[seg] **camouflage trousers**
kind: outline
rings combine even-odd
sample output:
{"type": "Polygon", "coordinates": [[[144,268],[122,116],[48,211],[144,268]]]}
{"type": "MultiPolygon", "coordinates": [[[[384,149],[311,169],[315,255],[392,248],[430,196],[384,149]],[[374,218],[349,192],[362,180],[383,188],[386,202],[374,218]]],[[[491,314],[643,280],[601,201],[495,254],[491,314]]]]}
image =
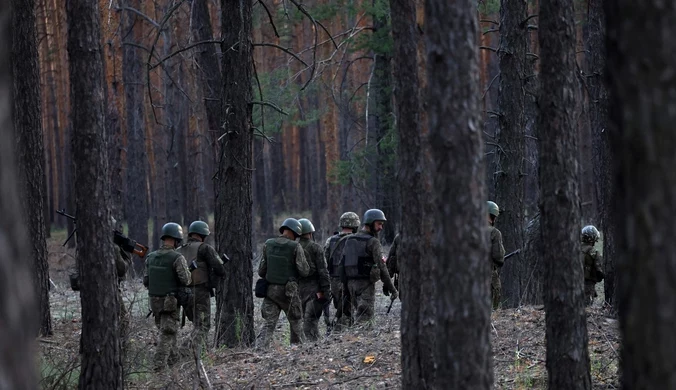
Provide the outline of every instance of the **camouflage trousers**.
{"type": "Polygon", "coordinates": [[[352,279],[354,280],[349,280],[347,285],[349,294],[351,298],[353,319],[354,319],[355,324],[364,324],[369,323],[374,319],[375,307],[375,284],[368,279],[352,279]]]}
{"type": "Polygon", "coordinates": [[[301,343],[304,341],[304,335],[302,327],[302,306],[297,282],[289,282],[285,285],[277,285],[271,284],[268,286],[267,295],[264,299],[261,308],[261,312],[264,323],[258,338],[257,344],[257,348],[268,348],[271,342],[279,317],[281,310],[285,313],[290,325],[290,344],[301,343]]]}
{"type": "Polygon", "coordinates": [[[184,309],[186,316],[193,324],[193,329],[191,335],[192,344],[195,348],[199,343],[203,346],[206,345],[208,334],[210,328],[211,310],[211,301],[210,290],[205,283],[193,287],[193,299],[191,304],[187,305],[184,309]]]}
{"type": "Polygon", "coordinates": [[[501,283],[499,274],[498,267],[494,266],[493,267],[491,278],[491,293],[492,305],[494,310],[500,308],[501,300],[501,283]]]}
{"type": "Polygon", "coordinates": [[[585,291],[585,306],[590,306],[593,304],[594,298],[598,296],[597,295],[595,287],[596,286],[596,282],[592,280],[585,280],[584,293],[585,291]]]}
{"type": "Polygon", "coordinates": [[[316,280],[305,282],[299,283],[300,295],[303,311],[303,329],[306,340],[315,341],[319,339],[319,319],[321,318],[323,311],[323,306],[317,299],[316,295],[319,290],[318,284],[316,280]]]}
{"type": "Polygon", "coordinates": [[[177,338],[177,334],[179,323],[179,308],[175,296],[167,296],[165,297],[150,297],[150,306],[154,316],[156,326],[160,329],[160,335],[153,361],[155,372],[167,368],[167,364],[173,365],[178,359],[177,338]]]}
{"type": "Polygon", "coordinates": [[[336,309],[335,317],[334,330],[339,331],[351,325],[351,302],[350,295],[339,277],[331,277],[331,292],[333,299],[334,308],[336,309]]]}

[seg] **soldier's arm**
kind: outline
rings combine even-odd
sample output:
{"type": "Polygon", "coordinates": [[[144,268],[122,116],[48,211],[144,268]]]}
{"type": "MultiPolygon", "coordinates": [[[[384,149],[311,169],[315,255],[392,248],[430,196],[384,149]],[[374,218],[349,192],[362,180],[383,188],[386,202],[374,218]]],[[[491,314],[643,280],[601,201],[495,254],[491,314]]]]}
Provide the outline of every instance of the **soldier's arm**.
{"type": "Polygon", "coordinates": [[[505,250],[503,245],[501,232],[497,229],[492,229],[491,234],[491,257],[494,263],[498,265],[498,266],[502,266],[504,263],[505,250]]]}
{"type": "Polygon", "coordinates": [[[329,259],[330,253],[330,238],[331,240],[330,236],[326,241],[323,248],[324,256],[326,261],[330,260],[329,259]]]}
{"type": "Polygon", "coordinates": [[[263,249],[262,258],[260,264],[259,263],[258,273],[261,278],[265,278],[266,277],[267,269],[267,260],[266,249],[266,245],[264,245],[263,249]]]}
{"type": "Polygon", "coordinates": [[[148,270],[149,268],[148,257],[146,257],[145,262],[144,272],[143,279],[143,285],[147,288],[149,285],[149,281],[148,270]]]}
{"type": "Polygon", "coordinates": [[[182,254],[174,261],[174,269],[177,275],[179,280],[183,285],[187,286],[191,284],[191,274],[188,268],[186,259],[182,254]]]}
{"type": "Polygon", "coordinates": [[[374,263],[378,266],[380,273],[380,278],[383,283],[389,292],[396,292],[397,290],[393,283],[386,266],[383,260],[382,247],[377,239],[374,238],[368,241],[367,250],[372,254],[374,263]]]}
{"type": "Polygon", "coordinates": [[[310,268],[304,253],[304,250],[300,244],[297,244],[295,251],[295,262],[298,272],[301,277],[305,277],[309,275],[310,268]]]}
{"type": "Polygon", "coordinates": [[[200,257],[204,258],[209,266],[213,271],[216,275],[222,278],[225,277],[225,270],[223,262],[218,254],[215,249],[211,246],[207,244],[202,244],[199,249],[199,253],[200,257]]]}
{"type": "Polygon", "coordinates": [[[398,257],[397,257],[400,238],[399,234],[395,238],[393,243],[388,253],[387,259],[387,263],[386,263],[389,275],[393,278],[394,274],[399,272],[398,267],[398,257]]]}
{"type": "Polygon", "coordinates": [[[326,293],[330,292],[330,279],[328,271],[326,258],[324,253],[318,244],[314,247],[316,248],[315,263],[319,279],[319,285],[322,292],[326,293]]]}

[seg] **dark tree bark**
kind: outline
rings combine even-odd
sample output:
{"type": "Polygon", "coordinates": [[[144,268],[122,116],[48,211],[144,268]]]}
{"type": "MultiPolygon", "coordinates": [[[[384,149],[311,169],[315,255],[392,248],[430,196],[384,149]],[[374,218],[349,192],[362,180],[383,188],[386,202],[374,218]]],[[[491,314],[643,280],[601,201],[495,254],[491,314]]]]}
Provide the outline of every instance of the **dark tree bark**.
{"type": "MultiPolygon", "coordinates": [[[[185,141],[184,137],[186,122],[184,118],[184,111],[187,107],[187,103],[178,86],[173,81],[167,88],[167,97],[169,102],[170,112],[168,113],[167,144],[166,155],[168,160],[167,169],[167,181],[171,190],[168,194],[167,201],[167,214],[168,220],[182,225],[185,206],[184,200],[186,195],[185,180],[185,169],[187,165],[185,149],[185,141]]],[[[175,67],[179,68],[173,76],[175,82],[179,82],[181,78],[180,64],[175,67]]]]}
{"type": "Polygon", "coordinates": [[[620,277],[617,293],[623,342],[621,365],[623,389],[663,389],[676,388],[676,341],[673,328],[676,316],[673,310],[676,299],[676,241],[673,237],[676,202],[676,172],[673,168],[675,163],[676,137],[673,126],[676,121],[676,86],[674,54],[676,50],[676,42],[671,38],[676,28],[676,6],[675,2],[647,1],[636,2],[623,0],[615,2],[605,1],[607,19],[607,68],[609,80],[611,126],[609,135],[618,156],[625,156],[615,160],[619,174],[615,178],[616,212],[621,212],[622,221],[617,230],[617,273],[620,277]]]}
{"type": "MultiPolygon", "coordinates": [[[[145,73],[138,47],[133,46],[141,26],[141,19],[136,13],[126,10],[121,13],[123,45],[122,51],[123,55],[122,76],[125,93],[126,126],[127,134],[127,184],[125,214],[129,229],[129,236],[140,243],[148,243],[148,222],[149,214],[147,186],[147,160],[145,150],[144,105],[143,95],[145,83],[144,78],[145,73]]],[[[134,268],[139,275],[142,271],[143,263],[139,256],[134,256],[134,268]]],[[[135,8],[140,9],[138,0],[125,0],[124,5],[135,8]]]]}
{"type": "Polygon", "coordinates": [[[123,389],[121,346],[118,329],[118,310],[117,279],[115,270],[109,206],[110,194],[105,124],[105,109],[104,78],[98,3],[85,0],[71,0],[67,3],[69,68],[71,79],[71,97],[73,124],[72,144],[74,167],[76,212],[78,219],[78,241],[77,260],[80,279],[80,292],[82,312],[82,330],[80,346],[81,360],[81,372],[79,380],[79,389],[123,389]]]}
{"type": "Polygon", "coordinates": [[[222,120],[226,134],[222,141],[216,188],[216,243],[220,251],[227,252],[232,260],[226,266],[226,277],[220,288],[217,314],[218,328],[217,336],[218,344],[230,347],[239,345],[250,346],[255,340],[253,317],[253,300],[251,292],[253,281],[251,232],[253,143],[252,120],[252,55],[251,51],[252,23],[252,0],[222,0],[221,5],[223,66],[223,113],[227,113],[222,120]]]}
{"type": "MultiPolygon", "coordinates": [[[[525,150],[525,99],[524,86],[526,71],[526,55],[528,47],[527,24],[527,2],[522,0],[502,0],[500,10],[500,44],[498,50],[500,77],[498,96],[498,121],[499,127],[495,160],[495,202],[500,206],[500,216],[497,220],[497,227],[502,231],[504,248],[509,252],[523,248],[525,150]]],[[[502,292],[502,307],[516,307],[521,303],[522,289],[527,282],[530,271],[526,265],[520,252],[507,260],[501,270],[502,292]]]]}
{"type": "MultiPolygon", "coordinates": [[[[418,62],[417,45],[420,38],[417,32],[415,2],[406,0],[390,0],[390,7],[394,48],[393,57],[397,127],[400,139],[398,153],[400,167],[398,179],[401,203],[406,205],[406,212],[402,214],[402,226],[427,226],[425,206],[429,199],[429,183],[431,179],[427,174],[427,162],[425,158],[428,152],[423,144],[425,140],[422,130],[420,113],[422,96],[418,74],[418,62]]],[[[434,346],[435,329],[433,321],[429,321],[434,314],[434,308],[419,304],[426,295],[424,289],[430,288],[429,271],[431,264],[429,251],[430,237],[423,229],[402,229],[401,236],[402,240],[398,255],[403,261],[399,262],[400,270],[400,285],[402,306],[401,331],[402,355],[402,389],[426,389],[433,388],[435,371],[434,346]],[[405,259],[416,259],[409,262],[405,259]]]]}
{"type": "Polygon", "coordinates": [[[605,301],[616,306],[615,293],[615,274],[614,260],[616,256],[616,229],[622,222],[614,219],[617,214],[613,212],[613,203],[612,198],[614,187],[613,183],[615,172],[614,154],[608,129],[608,92],[605,84],[606,54],[606,44],[605,14],[603,8],[603,0],[589,0],[588,5],[588,14],[587,23],[589,35],[587,42],[587,86],[590,96],[590,121],[592,136],[592,142],[595,159],[594,164],[595,188],[599,213],[600,228],[603,233],[603,251],[605,263],[604,268],[605,276],[604,283],[605,301]]]}
{"type": "Polygon", "coordinates": [[[543,251],[542,247],[541,234],[540,214],[536,214],[534,218],[529,222],[525,229],[525,234],[523,254],[523,260],[528,271],[528,277],[522,291],[521,300],[522,304],[539,305],[543,303],[543,296],[544,272],[545,262],[541,260],[543,251]]]}
{"type": "Polygon", "coordinates": [[[13,0],[12,5],[12,48],[11,57],[14,92],[13,98],[14,106],[13,119],[19,157],[19,174],[24,185],[22,189],[22,207],[27,220],[32,252],[33,284],[39,307],[39,323],[36,323],[35,334],[52,335],[52,324],[49,303],[49,267],[47,259],[46,232],[44,216],[44,192],[45,186],[43,132],[41,117],[41,94],[39,81],[39,71],[36,33],[35,0],[13,0]]]}
{"type": "MultiPolygon", "coordinates": [[[[36,324],[39,319],[35,314],[38,308],[34,299],[33,289],[26,289],[32,282],[29,257],[32,256],[22,213],[19,190],[20,183],[15,152],[14,132],[12,124],[12,87],[9,45],[0,45],[0,123],[0,137],[5,141],[0,143],[0,216],[0,253],[0,273],[3,277],[0,286],[0,316],[3,322],[0,334],[0,382],[4,388],[22,390],[31,390],[36,388],[34,350],[35,328],[25,324],[36,324]]],[[[0,41],[7,42],[11,39],[10,32],[19,33],[16,29],[10,30],[10,2],[1,2],[0,7],[0,41]]],[[[15,38],[27,38],[24,34],[15,38]]]]}
{"type": "Polygon", "coordinates": [[[539,97],[540,113],[537,126],[539,133],[540,151],[541,225],[543,248],[541,257],[545,262],[545,286],[544,299],[546,311],[547,367],[549,377],[549,387],[553,389],[575,388],[591,389],[590,365],[587,347],[588,341],[583,286],[583,271],[579,249],[580,223],[579,176],[578,171],[578,143],[574,117],[576,84],[575,73],[575,26],[573,0],[558,0],[540,3],[538,32],[541,64],[540,70],[541,93],[539,97]]]}
{"type": "Polygon", "coordinates": [[[479,112],[478,26],[475,0],[464,0],[451,3],[444,0],[428,0],[425,5],[425,31],[427,47],[429,146],[432,156],[431,174],[433,178],[435,212],[424,226],[434,226],[435,231],[432,243],[432,261],[437,271],[433,276],[437,290],[436,321],[439,330],[436,340],[437,368],[435,382],[438,388],[455,388],[490,389],[493,383],[493,363],[489,336],[491,309],[489,299],[490,262],[487,251],[488,241],[485,217],[485,199],[483,142],[479,112]]]}

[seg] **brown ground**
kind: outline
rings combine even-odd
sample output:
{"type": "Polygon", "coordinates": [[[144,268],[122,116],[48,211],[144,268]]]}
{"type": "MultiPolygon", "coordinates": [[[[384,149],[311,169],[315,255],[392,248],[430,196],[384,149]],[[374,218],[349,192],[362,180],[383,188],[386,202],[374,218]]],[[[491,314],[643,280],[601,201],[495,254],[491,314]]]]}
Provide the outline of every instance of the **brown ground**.
{"type": "MultiPolygon", "coordinates": [[[[288,343],[288,324],[282,314],[275,336],[276,340],[273,348],[265,353],[246,348],[236,349],[216,348],[202,356],[209,377],[215,389],[294,388],[368,389],[400,387],[400,301],[395,303],[390,314],[386,314],[389,298],[378,294],[375,327],[371,330],[351,330],[345,333],[330,335],[319,342],[290,347],[288,343]]],[[[496,389],[546,389],[545,346],[544,334],[545,320],[543,308],[525,307],[520,309],[501,310],[494,312],[492,318],[496,389]]],[[[68,288],[67,269],[74,263],[71,255],[56,243],[50,243],[51,275],[58,288],[51,293],[52,313],[54,320],[54,336],[38,340],[41,353],[42,387],[49,389],[68,389],[76,387],[78,369],[77,354],[81,327],[80,318],[79,295],[68,288]]],[[[149,369],[155,342],[156,332],[152,318],[144,318],[148,311],[145,291],[139,282],[126,281],[124,286],[125,300],[132,308],[132,322],[125,366],[126,387],[133,389],[192,389],[195,370],[194,360],[187,358],[165,373],[155,374],[149,369]]],[[[616,320],[605,316],[602,308],[594,307],[588,311],[589,346],[593,386],[598,389],[619,388],[617,370],[619,339],[616,320]]],[[[187,341],[191,325],[189,321],[179,334],[179,343],[187,341]]],[[[260,324],[260,312],[256,310],[256,324],[260,324]]],[[[260,305],[261,299],[255,299],[256,306],[260,305]]]]}

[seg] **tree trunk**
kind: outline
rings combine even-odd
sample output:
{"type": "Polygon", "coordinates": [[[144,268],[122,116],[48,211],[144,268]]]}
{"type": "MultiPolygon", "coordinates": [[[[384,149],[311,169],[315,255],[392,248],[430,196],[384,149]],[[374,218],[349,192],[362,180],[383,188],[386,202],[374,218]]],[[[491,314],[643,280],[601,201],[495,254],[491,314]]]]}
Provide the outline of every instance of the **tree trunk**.
{"type": "Polygon", "coordinates": [[[673,282],[676,268],[676,241],[673,237],[674,223],[673,215],[676,211],[676,176],[674,172],[676,137],[673,126],[676,121],[675,68],[676,41],[670,38],[676,28],[676,3],[651,0],[637,2],[624,0],[615,2],[604,2],[607,19],[607,57],[610,97],[610,116],[612,123],[608,137],[613,140],[617,156],[631,156],[615,160],[619,175],[615,176],[616,212],[624,217],[617,230],[617,273],[620,277],[617,294],[623,342],[621,365],[623,389],[665,389],[676,388],[676,340],[673,328],[676,314],[672,309],[676,303],[676,286],[673,282]]]}
{"type": "MultiPolygon", "coordinates": [[[[420,38],[416,24],[416,10],[414,2],[406,0],[390,0],[390,7],[394,48],[393,55],[395,74],[396,123],[400,141],[398,151],[400,168],[398,178],[401,202],[406,205],[406,212],[402,214],[402,226],[426,226],[425,205],[429,198],[429,179],[425,157],[428,152],[423,147],[424,137],[420,123],[421,95],[418,76],[417,45],[420,38]]],[[[429,315],[430,310],[419,303],[424,299],[423,287],[429,287],[430,283],[422,283],[427,275],[431,264],[429,250],[430,236],[421,229],[402,229],[401,234],[402,241],[398,256],[403,259],[416,259],[416,261],[400,261],[400,284],[402,307],[401,329],[402,389],[426,389],[433,388],[435,370],[434,349],[435,326],[429,315]]]]}
{"type": "Polygon", "coordinates": [[[575,75],[575,36],[573,0],[540,2],[538,34],[541,51],[541,93],[539,97],[540,114],[538,118],[540,149],[541,226],[543,247],[541,258],[545,260],[545,286],[544,299],[546,311],[547,367],[549,377],[549,387],[553,389],[573,388],[580,389],[591,389],[590,365],[587,347],[588,340],[583,288],[583,271],[579,249],[580,225],[579,177],[577,160],[578,152],[578,143],[574,117],[576,84],[575,75]]]}
{"type": "Polygon", "coordinates": [[[80,279],[80,292],[82,312],[82,330],[80,347],[81,357],[81,370],[78,388],[123,389],[121,342],[119,338],[117,280],[114,264],[114,250],[111,233],[110,195],[104,112],[105,97],[103,85],[104,78],[98,3],[85,0],[69,0],[68,5],[68,51],[70,64],[73,129],[72,145],[74,166],[76,214],[78,219],[78,241],[77,260],[80,279]]]}
{"type": "MultiPolygon", "coordinates": [[[[127,133],[127,186],[125,212],[129,230],[129,236],[140,243],[148,243],[148,223],[149,213],[147,187],[147,177],[144,120],[144,101],[143,97],[145,82],[145,74],[138,48],[130,44],[136,43],[136,38],[140,35],[141,21],[138,15],[125,9],[122,13],[123,59],[122,72],[125,95],[126,127],[127,133]]],[[[143,262],[138,256],[134,256],[134,268],[138,274],[142,272],[143,262]]],[[[139,0],[125,0],[124,5],[138,9],[139,0]]]]}
{"type": "Polygon", "coordinates": [[[542,246],[541,233],[540,214],[536,214],[532,220],[528,224],[525,229],[525,236],[523,254],[522,258],[524,263],[524,267],[528,270],[528,277],[522,291],[522,295],[520,296],[521,304],[535,305],[539,305],[543,303],[544,277],[544,272],[545,262],[540,260],[543,252],[542,246]]]}
{"type": "Polygon", "coordinates": [[[12,5],[12,44],[11,59],[14,90],[13,100],[14,104],[14,127],[16,135],[20,176],[24,185],[21,198],[24,213],[28,222],[28,229],[32,246],[33,276],[33,283],[39,307],[39,328],[37,325],[35,334],[52,335],[52,327],[49,303],[49,270],[46,245],[43,194],[45,186],[43,133],[41,119],[41,94],[39,81],[38,55],[36,35],[36,19],[34,11],[35,0],[13,0],[12,5]]]}
{"type": "Polygon", "coordinates": [[[252,0],[221,0],[223,67],[223,113],[228,113],[221,120],[224,124],[225,136],[222,141],[217,177],[216,210],[216,242],[219,249],[228,253],[232,261],[226,264],[226,277],[220,288],[217,314],[218,328],[218,344],[232,347],[240,345],[251,346],[255,340],[253,317],[253,300],[251,290],[253,282],[251,230],[252,202],[252,156],[253,144],[252,121],[252,55],[251,51],[252,23],[252,0]]]}
{"type": "Polygon", "coordinates": [[[435,341],[437,357],[436,387],[455,388],[490,389],[493,383],[493,364],[490,342],[490,316],[489,287],[490,265],[487,247],[486,220],[478,217],[485,215],[485,200],[483,143],[479,111],[478,25],[475,0],[464,0],[451,3],[443,0],[428,0],[425,9],[425,34],[427,38],[428,113],[430,130],[429,147],[432,154],[432,165],[430,169],[433,179],[435,214],[428,219],[428,226],[434,226],[435,232],[432,244],[432,262],[438,272],[433,276],[437,290],[436,321],[439,330],[435,341]]]}
{"type": "Polygon", "coordinates": [[[605,301],[617,308],[615,297],[615,273],[614,260],[616,256],[616,247],[615,240],[617,223],[623,223],[614,219],[617,214],[613,212],[613,197],[615,168],[613,148],[611,144],[610,133],[607,129],[608,125],[608,92],[605,84],[606,52],[605,37],[606,39],[605,16],[603,8],[603,0],[590,0],[588,4],[588,15],[587,22],[589,34],[587,44],[587,85],[590,97],[590,120],[594,157],[594,171],[597,201],[599,212],[599,227],[603,232],[603,251],[605,263],[604,268],[605,276],[604,283],[605,301]]]}

